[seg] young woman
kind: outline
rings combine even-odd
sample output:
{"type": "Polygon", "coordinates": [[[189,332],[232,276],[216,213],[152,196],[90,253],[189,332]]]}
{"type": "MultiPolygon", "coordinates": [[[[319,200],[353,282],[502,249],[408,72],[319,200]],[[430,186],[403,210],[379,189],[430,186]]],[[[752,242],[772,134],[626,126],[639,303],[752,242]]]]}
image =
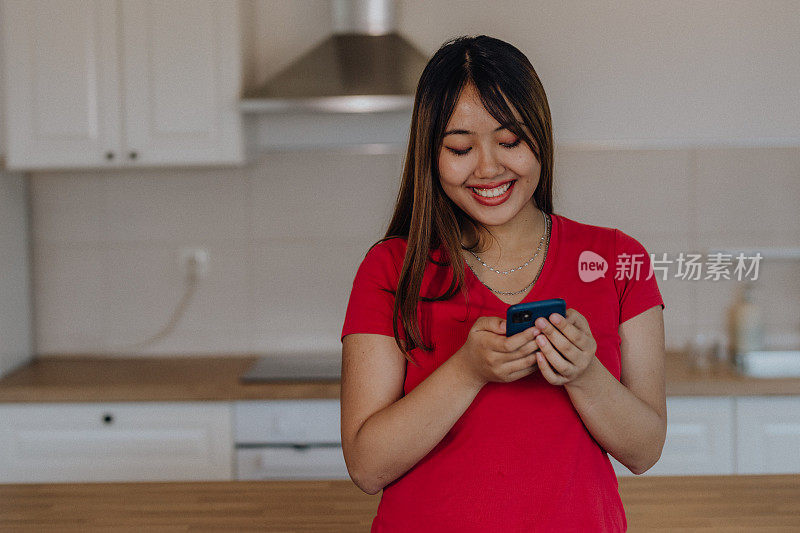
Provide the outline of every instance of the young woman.
{"type": "Polygon", "coordinates": [[[625,531],[627,526],[609,453],[637,475],[647,470],[659,459],[666,435],[663,302],[644,247],[621,230],[580,223],[552,211],[553,148],[549,107],[539,78],[525,55],[508,43],[484,35],[451,39],[434,54],[421,75],[414,105],[409,145],[396,206],[386,236],[368,250],[355,276],[342,331],[341,431],[344,456],[353,482],[370,495],[383,490],[372,532],[414,532],[625,531]],[[507,338],[505,318],[508,305],[551,298],[566,299],[566,316],[553,314],[520,333],[507,338]]]}

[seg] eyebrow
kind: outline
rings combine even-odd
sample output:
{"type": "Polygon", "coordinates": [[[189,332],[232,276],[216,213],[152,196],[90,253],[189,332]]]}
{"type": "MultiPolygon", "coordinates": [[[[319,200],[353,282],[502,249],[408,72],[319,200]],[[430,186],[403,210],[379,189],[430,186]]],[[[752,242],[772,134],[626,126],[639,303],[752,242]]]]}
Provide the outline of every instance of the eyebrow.
{"type": "MultiPolygon", "coordinates": [[[[467,135],[474,134],[474,132],[468,130],[460,129],[452,129],[454,130],[449,130],[444,133],[444,137],[452,134],[465,134],[467,135]]],[[[495,132],[499,131],[507,128],[508,124],[500,126],[493,131],[495,132]]],[[[522,127],[524,127],[523,123],[519,121],[516,122],[522,127]]]]}

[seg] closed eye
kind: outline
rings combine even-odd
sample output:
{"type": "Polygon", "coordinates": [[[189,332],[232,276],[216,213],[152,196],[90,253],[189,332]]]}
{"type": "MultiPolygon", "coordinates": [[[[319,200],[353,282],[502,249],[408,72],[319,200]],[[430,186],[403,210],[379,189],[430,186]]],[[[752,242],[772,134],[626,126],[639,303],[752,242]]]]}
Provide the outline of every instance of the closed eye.
{"type": "MultiPolygon", "coordinates": [[[[448,147],[446,148],[455,155],[465,155],[472,149],[470,148],[463,150],[459,150],[448,147]]],[[[518,139],[512,143],[499,143],[504,147],[510,149],[517,147],[520,143],[522,139],[518,139]]]]}

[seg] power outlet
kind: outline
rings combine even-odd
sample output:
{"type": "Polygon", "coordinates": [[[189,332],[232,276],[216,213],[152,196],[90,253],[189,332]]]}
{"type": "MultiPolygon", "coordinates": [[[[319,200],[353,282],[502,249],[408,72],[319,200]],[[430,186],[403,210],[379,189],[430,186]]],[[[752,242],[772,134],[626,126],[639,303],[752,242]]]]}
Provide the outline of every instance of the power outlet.
{"type": "Polygon", "coordinates": [[[185,277],[196,280],[204,278],[208,270],[209,254],[207,249],[201,248],[180,248],[178,256],[179,264],[185,277]]]}

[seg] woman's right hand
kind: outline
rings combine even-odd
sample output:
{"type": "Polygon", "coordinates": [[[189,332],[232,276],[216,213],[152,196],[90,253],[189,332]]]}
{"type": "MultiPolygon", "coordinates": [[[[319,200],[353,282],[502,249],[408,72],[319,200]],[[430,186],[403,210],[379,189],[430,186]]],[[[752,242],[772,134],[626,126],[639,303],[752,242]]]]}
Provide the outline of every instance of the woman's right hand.
{"type": "Polygon", "coordinates": [[[538,328],[532,327],[506,338],[506,320],[496,317],[478,317],[472,327],[465,343],[454,355],[461,358],[467,371],[481,384],[488,382],[512,382],[537,371],[536,354],[540,349],[534,338],[539,333],[538,328]]]}

